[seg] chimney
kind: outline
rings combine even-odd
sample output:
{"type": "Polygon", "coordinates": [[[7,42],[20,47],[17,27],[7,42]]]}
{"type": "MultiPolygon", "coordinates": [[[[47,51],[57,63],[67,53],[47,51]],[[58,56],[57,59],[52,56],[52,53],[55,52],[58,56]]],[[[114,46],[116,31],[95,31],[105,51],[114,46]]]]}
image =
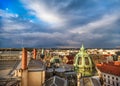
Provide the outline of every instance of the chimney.
{"type": "Polygon", "coordinates": [[[27,50],[24,48],[22,48],[22,68],[24,71],[27,67],[27,50]]]}
{"type": "Polygon", "coordinates": [[[33,59],[36,59],[37,51],[36,49],[33,49],[33,59]]]}

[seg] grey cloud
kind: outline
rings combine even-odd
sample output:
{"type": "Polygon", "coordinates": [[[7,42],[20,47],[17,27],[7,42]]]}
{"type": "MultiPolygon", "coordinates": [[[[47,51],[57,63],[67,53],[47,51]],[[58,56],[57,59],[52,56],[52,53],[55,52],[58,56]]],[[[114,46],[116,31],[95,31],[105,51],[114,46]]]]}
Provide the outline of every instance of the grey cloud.
{"type": "MultiPolygon", "coordinates": [[[[57,25],[56,24],[52,24],[53,28],[49,23],[44,22],[44,24],[40,22],[42,21],[34,22],[29,22],[29,18],[28,20],[23,20],[21,16],[15,18],[15,16],[9,17],[2,19],[5,21],[0,21],[1,27],[4,27],[4,30],[0,36],[0,40],[1,44],[0,47],[10,47],[14,45],[14,47],[19,47],[23,46],[28,47],[80,47],[83,41],[86,47],[111,47],[115,47],[120,44],[119,38],[119,34],[120,32],[119,27],[120,23],[119,8],[117,9],[115,8],[119,7],[117,2],[116,1],[108,2],[108,0],[106,4],[102,4],[103,2],[96,0],[90,0],[92,1],[86,0],[35,0],[35,2],[40,2],[38,4],[38,6],[41,1],[42,2],[49,12],[47,15],[52,14],[50,15],[54,14],[54,16],[61,20],[65,19],[65,21],[61,23],[62,22],[57,22],[57,25]],[[15,28],[11,31],[5,31],[6,28],[10,29],[11,28],[15,28]],[[21,26],[17,30],[15,25],[21,26]],[[104,15],[110,15],[107,17],[103,18],[104,15]],[[10,40],[11,44],[6,45],[10,40]],[[114,17],[115,16],[110,16],[112,15],[118,15],[114,17]],[[23,27],[22,31],[20,29],[23,27]],[[4,26],[1,24],[4,23],[4,26]],[[8,22],[11,21],[13,22],[8,22]]],[[[38,11],[36,9],[28,8],[29,11],[38,11]]],[[[40,18],[36,17],[42,20],[40,14],[40,18]]],[[[39,11],[38,14],[33,14],[35,15],[39,15],[39,11]]],[[[28,14],[32,16],[34,15],[32,14],[28,14]]],[[[49,20],[49,22],[54,20],[49,20]]],[[[34,0],[32,0],[33,2],[34,5],[34,0]]],[[[38,12],[33,12],[36,13],[38,12]]]]}

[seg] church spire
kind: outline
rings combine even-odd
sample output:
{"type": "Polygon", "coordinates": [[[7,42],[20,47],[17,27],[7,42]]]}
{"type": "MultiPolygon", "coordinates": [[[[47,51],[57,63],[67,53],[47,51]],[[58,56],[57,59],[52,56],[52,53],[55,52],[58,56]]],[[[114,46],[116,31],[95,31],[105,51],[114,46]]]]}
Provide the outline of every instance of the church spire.
{"type": "Polygon", "coordinates": [[[80,53],[82,51],[83,53],[84,49],[85,49],[83,43],[79,51],[80,53]]]}
{"type": "Polygon", "coordinates": [[[83,51],[84,51],[84,46],[83,43],[80,50],[83,51]]]}
{"type": "Polygon", "coordinates": [[[44,54],[44,49],[42,47],[41,54],[45,55],[44,54]]]}

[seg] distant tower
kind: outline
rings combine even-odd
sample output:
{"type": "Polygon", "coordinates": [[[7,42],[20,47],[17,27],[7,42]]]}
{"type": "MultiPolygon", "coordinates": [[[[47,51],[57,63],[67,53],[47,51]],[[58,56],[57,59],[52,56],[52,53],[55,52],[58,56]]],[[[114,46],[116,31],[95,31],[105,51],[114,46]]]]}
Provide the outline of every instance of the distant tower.
{"type": "Polygon", "coordinates": [[[40,57],[41,57],[43,60],[45,56],[44,53],[44,49],[42,48],[40,57]]]}
{"type": "Polygon", "coordinates": [[[81,73],[82,78],[83,77],[86,76],[90,76],[94,75],[95,69],[95,65],[94,65],[92,60],[85,50],[83,44],[80,50],[76,55],[74,59],[74,69],[77,73],[81,73]]]}

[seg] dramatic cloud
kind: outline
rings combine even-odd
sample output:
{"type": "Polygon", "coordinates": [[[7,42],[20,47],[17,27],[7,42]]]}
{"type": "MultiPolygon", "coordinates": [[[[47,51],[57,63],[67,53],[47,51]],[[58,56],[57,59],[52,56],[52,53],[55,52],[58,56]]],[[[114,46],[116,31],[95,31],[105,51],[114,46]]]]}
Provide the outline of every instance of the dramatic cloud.
{"type": "Polygon", "coordinates": [[[43,21],[49,24],[58,24],[59,22],[59,24],[65,21],[59,14],[60,13],[55,12],[52,8],[54,7],[50,8],[52,7],[48,8],[47,5],[45,5],[42,1],[38,0],[22,0],[22,2],[23,2],[25,7],[30,10],[30,13],[38,18],[38,19],[43,21]]]}
{"type": "Polygon", "coordinates": [[[7,2],[1,1],[0,6],[0,47],[80,47],[82,43],[84,43],[86,47],[95,47],[93,48],[100,47],[107,48],[120,46],[120,39],[119,41],[120,33],[120,26],[119,28],[120,22],[120,1],[118,0],[106,0],[106,2],[104,2],[104,0],[74,0],[14,0],[10,2],[11,1],[7,0],[5,1],[7,2]]]}
{"type": "Polygon", "coordinates": [[[86,33],[91,33],[89,32],[102,28],[100,29],[104,28],[103,29],[110,26],[112,24],[116,23],[116,21],[120,18],[119,14],[120,14],[119,12],[117,15],[112,14],[114,15],[103,15],[101,19],[96,21],[91,22],[82,26],[77,28],[70,32],[77,33],[81,33],[79,34],[86,33]]]}

